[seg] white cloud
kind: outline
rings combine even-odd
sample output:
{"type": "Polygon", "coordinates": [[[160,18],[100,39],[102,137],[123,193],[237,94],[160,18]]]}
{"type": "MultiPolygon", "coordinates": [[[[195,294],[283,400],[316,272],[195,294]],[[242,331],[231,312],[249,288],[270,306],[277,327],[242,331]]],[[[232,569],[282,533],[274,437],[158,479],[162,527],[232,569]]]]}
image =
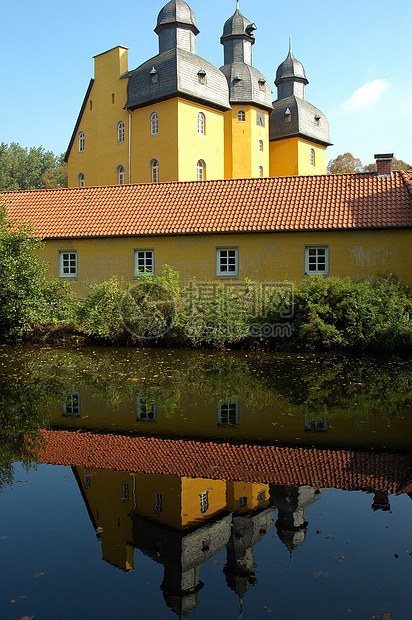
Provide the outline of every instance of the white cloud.
{"type": "Polygon", "coordinates": [[[385,79],[379,79],[367,83],[355,91],[353,95],[348,100],[341,105],[343,109],[348,112],[365,107],[370,103],[378,101],[381,95],[390,85],[385,79]]]}

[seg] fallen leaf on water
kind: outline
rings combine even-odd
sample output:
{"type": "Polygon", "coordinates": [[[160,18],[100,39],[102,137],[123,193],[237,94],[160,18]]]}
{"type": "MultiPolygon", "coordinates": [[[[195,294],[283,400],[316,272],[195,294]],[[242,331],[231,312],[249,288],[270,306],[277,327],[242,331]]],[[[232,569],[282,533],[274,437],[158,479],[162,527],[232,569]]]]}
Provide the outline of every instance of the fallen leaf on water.
{"type": "Polygon", "coordinates": [[[38,577],[46,575],[45,574],[42,570],[42,572],[37,573],[33,575],[34,578],[38,578],[38,577]]]}
{"type": "Polygon", "coordinates": [[[347,611],[348,612],[352,612],[352,608],[348,608],[347,611]]]}
{"type": "Polygon", "coordinates": [[[412,552],[408,550],[406,550],[406,553],[411,556],[412,556],[412,552]]]}
{"type": "Polygon", "coordinates": [[[10,602],[11,603],[15,603],[16,602],[15,599],[11,599],[10,602]]]}
{"type": "Polygon", "coordinates": [[[272,612],[274,611],[270,609],[266,606],[264,606],[264,610],[269,613],[272,612]]]}
{"type": "Polygon", "coordinates": [[[398,558],[399,557],[397,553],[395,553],[394,556],[397,560],[398,558]]]}
{"type": "Polygon", "coordinates": [[[23,483],[21,484],[27,483],[27,480],[17,480],[14,482],[19,483],[23,483]]]}
{"type": "Polygon", "coordinates": [[[328,578],[329,574],[328,572],[319,571],[317,572],[313,572],[312,575],[313,578],[322,577],[328,578]]]}
{"type": "Polygon", "coordinates": [[[34,616],[24,616],[19,619],[21,620],[32,620],[36,617],[34,616]]]}
{"type": "Polygon", "coordinates": [[[325,539],[328,539],[333,540],[335,539],[331,536],[326,536],[325,539]]]}
{"type": "Polygon", "coordinates": [[[335,556],[335,560],[336,559],[340,562],[344,562],[346,561],[346,557],[345,555],[341,555],[339,556],[335,556]]]}
{"type": "Polygon", "coordinates": [[[213,563],[215,565],[219,565],[220,563],[220,561],[216,560],[214,560],[213,563]]]}
{"type": "Polygon", "coordinates": [[[316,534],[319,534],[323,532],[320,530],[316,530],[316,534]]]}

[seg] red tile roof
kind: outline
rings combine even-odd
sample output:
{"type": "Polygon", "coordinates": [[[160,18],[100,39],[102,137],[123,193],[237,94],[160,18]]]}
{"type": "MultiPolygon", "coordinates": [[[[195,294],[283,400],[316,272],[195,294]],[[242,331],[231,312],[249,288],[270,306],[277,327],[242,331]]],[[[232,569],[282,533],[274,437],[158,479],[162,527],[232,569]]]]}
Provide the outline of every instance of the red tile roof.
{"type": "Polygon", "coordinates": [[[54,464],[150,474],[156,474],[236,481],[254,482],[283,485],[304,485],[351,490],[365,490],[386,489],[392,493],[403,492],[411,482],[412,454],[387,454],[340,450],[249,445],[236,445],[221,443],[110,435],[54,430],[42,430],[46,443],[39,457],[40,462],[54,464]]]}
{"type": "Polygon", "coordinates": [[[356,174],[246,179],[92,187],[3,193],[0,200],[4,199],[11,219],[31,221],[36,235],[45,238],[206,233],[218,232],[324,230],[363,228],[412,227],[412,172],[396,171],[388,178],[368,173],[356,174]]]}

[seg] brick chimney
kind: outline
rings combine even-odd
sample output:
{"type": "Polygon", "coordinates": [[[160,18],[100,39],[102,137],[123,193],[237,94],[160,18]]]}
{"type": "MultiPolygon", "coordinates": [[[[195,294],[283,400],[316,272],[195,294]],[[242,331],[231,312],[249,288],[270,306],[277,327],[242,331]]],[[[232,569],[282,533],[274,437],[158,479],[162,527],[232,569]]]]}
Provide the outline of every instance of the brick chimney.
{"type": "Polygon", "coordinates": [[[393,153],[389,154],[375,154],[374,157],[376,161],[377,167],[377,176],[382,177],[391,176],[391,165],[394,154],[393,153]]]}

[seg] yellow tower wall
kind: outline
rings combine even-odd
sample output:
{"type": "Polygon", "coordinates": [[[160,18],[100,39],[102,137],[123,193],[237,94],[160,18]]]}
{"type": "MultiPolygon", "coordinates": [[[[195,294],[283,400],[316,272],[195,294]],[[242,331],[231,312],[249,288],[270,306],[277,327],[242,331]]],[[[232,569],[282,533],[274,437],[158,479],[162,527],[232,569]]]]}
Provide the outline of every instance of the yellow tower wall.
{"type": "Polygon", "coordinates": [[[118,180],[116,170],[117,164],[124,164],[127,179],[128,152],[127,141],[128,114],[123,108],[126,99],[127,79],[119,79],[121,74],[128,70],[127,48],[119,46],[95,57],[95,80],[86,102],[77,132],[83,131],[85,135],[85,145],[84,152],[79,152],[79,142],[76,134],[68,160],[68,183],[69,187],[79,186],[78,175],[82,171],[86,177],[85,182],[87,186],[98,185],[117,184],[118,180]],[[125,124],[125,142],[118,145],[118,135],[116,125],[121,119],[125,124]]]}
{"type": "Polygon", "coordinates": [[[131,115],[131,183],[150,183],[152,171],[149,162],[155,157],[159,162],[159,182],[178,181],[178,99],[171,99],[166,101],[160,102],[134,110],[131,115]],[[151,135],[151,116],[154,112],[158,112],[158,135],[151,135]]]}
{"type": "Polygon", "coordinates": [[[270,141],[270,176],[301,176],[326,174],[326,147],[307,140],[300,137],[295,137],[278,140],[270,141]],[[313,148],[315,152],[315,165],[311,166],[310,151],[313,148]]]}
{"type": "Polygon", "coordinates": [[[230,110],[225,113],[225,165],[224,174],[226,179],[237,178],[251,178],[259,176],[259,166],[263,166],[263,176],[269,176],[269,112],[262,112],[265,119],[264,127],[257,125],[256,118],[257,108],[249,105],[236,105],[230,110]],[[238,113],[242,109],[245,113],[245,122],[238,121],[238,113]],[[259,151],[259,140],[263,140],[263,152],[259,151]]]}
{"type": "Polygon", "coordinates": [[[206,164],[206,180],[222,179],[224,175],[224,112],[182,99],[177,99],[177,106],[178,114],[177,118],[178,134],[178,181],[197,181],[197,161],[201,158],[206,164]],[[205,115],[205,135],[200,135],[197,130],[197,118],[199,111],[205,115]]]}

